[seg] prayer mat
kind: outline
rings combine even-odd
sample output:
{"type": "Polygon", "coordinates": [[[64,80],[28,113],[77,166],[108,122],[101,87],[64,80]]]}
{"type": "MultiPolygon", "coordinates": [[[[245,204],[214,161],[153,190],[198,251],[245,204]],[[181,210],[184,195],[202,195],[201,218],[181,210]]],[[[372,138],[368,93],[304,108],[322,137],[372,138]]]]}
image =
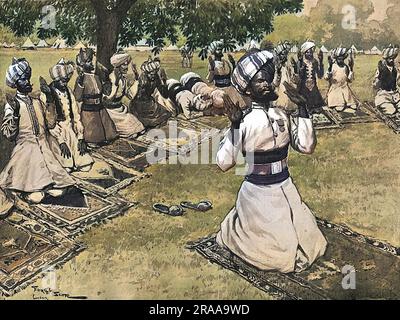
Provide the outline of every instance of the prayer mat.
{"type": "MultiPolygon", "coordinates": [[[[145,143],[142,142],[124,139],[117,139],[114,143],[96,150],[96,155],[104,159],[108,162],[112,161],[117,163],[125,167],[133,169],[139,172],[144,172],[145,169],[151,165],[148,160],[148,154],[152,153],[151,154],[153,160],[154,157],[156,161],[164,160],[164,154],[158,154],[149,149],[149,144],[154,142],[153,141],[145,143]]],[[[170,153],[166,152],[166,157],[168,157],[170,153]]]]}
{"type": "Polygon", "coordinates": [[[377,108],[371,103],[366,103],[365,105],[368,110],[376,115],[377,118],[385,123],[394,133],[399,134],[400,132],[400,114],[398,113],[394,115],[387,115],[377,108]]]}
{"type": "Polygon", "coordinates": [[[136,204],[130,203],[123,199],[115,196],[103,197],[83,187],[79,187],[79,189],[73,188],[65,195],[58,198],[46,197],[43,203],[35,205],[27,203],[21,197],[16,197],[16,207],[21,210],[31,218],[40,220],[50,224],[55,228],[62,231],[69,236],[74,237],[86,231],[90,228],[104,223],[110,219],[123,214],[127,210],[136,204]],[[69,201],[74,198],[74,201],[69,201]]]}
{"type": "Polygon", "coordinates": [[[107,197],[116,193],[120,190],[125,188],[133,183],[138,181],[145,177],[148,177],[149,175],[124,166],[112,160],[101,156],[94,157],[95,161],[100,164],[96,167],[95,165],[94,172],[74,173],[73,175],[77,180],[77,184],[94,192],[102,196],[107,197]]]}
{"type": "Polygon", "coordinates": [[[137,140],[148,145],[151,150],[158,149],[162,149],[167,151],[171,154],[177,154],[184,155],[195,149],[204,141],[208,140],[220,132],[219,130],[201,125],[195,122],[179,119],[175,119],[169,121],[165,126],[150,131],[144,135],[140,136],[137,140]]]}
{"type": "Polygon", "coordinates": [[[244,261],[226,249],[222,248],[216,244],[215,236],[210,236],[188,245],[189,249],[197,251],[208,260],[236,273],[261,290],[270,294],[278,299],[305,299],[309,300],[334,299],[400,299],[400,250],[381,241],[369,238],[354,232],[346,227],[333,224],[319,219],[318,223],[328,242],[328,247],[325,255],[318,260],[306,272],[285,274],[277,272],[262,271],[244,261]],[[355,269],[355,273],[348,273],[355,269]]]}
{"type": "Polygon", "coordinates": [[[85,248],[82,244],[75,242],[67,237],[61,232],[53,228],[48,224],[30,217],[24,213],[15,210],[7,219],[0,221],[0,293],[6,296],[13,295],[35,281],[39,277],[48,270],[60,266],[83,251],[85,248]]]}
{"type": "Polygon", "coordinates": [[[334,129],[339,128],[341,127],[340,122],[340,120],[335,113],[331,112],[333,111],[327,107],[323,107],[321,111],[312,115],[313,125],[316,130],[329,129],[334,129]]]}
{"type": "Polygon", "coordinates": [[[209,127],[214,128],[221,130],[222,130],[230,126],[230,122],[228,118],[225,116],[206,116],[208,117],[203,117],[192,120],[190,121],[194,121],[198,123],[209,127]]]}
{"type": "Polygon", "coordinates": [[[332,113],[336,115],[334,116],[339,120],[340,124],[350,124],[369,123],[378,121],[378,119],[375,114],[371,112],[366,108],[362,106],[360,108],[355,111],[355,113],[339,112],[335,110],[331,109],[332,113]]]}

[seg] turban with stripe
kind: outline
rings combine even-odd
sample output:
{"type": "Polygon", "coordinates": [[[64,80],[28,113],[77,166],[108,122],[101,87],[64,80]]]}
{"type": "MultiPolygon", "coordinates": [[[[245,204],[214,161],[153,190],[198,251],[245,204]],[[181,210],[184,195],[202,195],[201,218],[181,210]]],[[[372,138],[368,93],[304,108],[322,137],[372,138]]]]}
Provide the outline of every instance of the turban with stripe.
{"type": "Polygon", "coordinates": [[[332,54],[333,58],[343,57],[347,58],[348,54],[348,50],[347,48],[339,47],[337,48],[333,50],[332,49],[332,54]]]}
{"type": "Polygon", "coordinates": [[[213,54],[219,49],[222,50],[223,48],[223,42],[221,41],[216,41],[212,42],[209,46],[210,53],[213,54]]]}
{"type": "Polygon", "coordinates": [[[274,55],[268,51],[256,51],[251,53],[239,60],[234,71],[233,72],[231,78],[232,85],[242,94],[245,94],[248,87],[251,81],[254,77],[263,67],[269,63],[273,64],[274,55]]]}
{"type": "Polygon", "coordinates": [[[147,73],[158,72],[161,66],[160,67],[160,63],[158,60],[154,60],[150,59],[149,60],[144,62],[141,66],[141,71],[147,73]]]}
{"type": "Polygon", "coordinates": [[[69,61],[66,62],[63,58],[56,64],[56,65],[51,68],[50,68],[49,72],[51,77],[54,81],[58,81],[63,78],[66,79],[70,80],[74,72],[74,66],[73,62],[69,61]]]}
{"type": "Polygon", "coordinates": [[[117,68],[126,63],[130,63],[131,62],[131,58],[129,54],[125,53],[117,53],[113,55],[110,60],[111,65],[115,68],[117,68]]]}
{"type": "Polygon", "coordinates": [[[397,58],[397,57],[399,53],[399,48],[393,47],[394,46],[389,46],[389,47],[384,49],[383,52],[383,58],[386,59],[393,59],[397,58]]]}
{"type": "Polygon", "coordinates": [[[6,85],[12,88],[16,88],[16,84],[18,80],[22,75],[27,74],[31,71],[30,65],[29,65],[28,61],[24,58],[19,59],[13,58],[12,63],[9,67],[6,74],[6,85]]]}

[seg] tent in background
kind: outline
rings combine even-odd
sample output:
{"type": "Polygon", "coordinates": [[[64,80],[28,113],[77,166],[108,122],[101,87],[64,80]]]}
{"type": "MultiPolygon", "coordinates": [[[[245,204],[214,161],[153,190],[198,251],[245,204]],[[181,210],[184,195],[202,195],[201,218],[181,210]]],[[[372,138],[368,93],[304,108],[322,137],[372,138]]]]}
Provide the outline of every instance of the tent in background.
{"type": "Polygon", "coordinates": [[[35,44],[31,41],[32,40],[28,37],[24,43],[21,47],[21,48],[26,49],[35,49],[35,44]]]}
{"type": "Polygon", "coordinates": [[[381,55],[382,53],[381,49],[380,51],[375,45],[371,50],[370,52],[372,52],[369,54],[376,55],[381,55]]]}
{"type": "Polygon", "coordinates": [[[45,48],[49,47],[48,43],[43,39],[42,39],[38,42],[37,47],[40,48],[45,48]]]}
{"type": "Polygon", "coordinates": [[[11,48],[15,48],[16,46],[14,42],[13,42],[8,46],[11,48]]]}
{"type": "Polygon", "coordinates": [[[80,41],[74,46],[74,49],[78,49],[78,50],[82,48],[83,49],[87,47],[82,43],[84,42],[80,41]]]}
{"type": "Polygon", "coordinates": [[[3,48],[10,48],[10,45],[7,44],[7,42],[4,42],[2,45],[3,48]]]}
{"type": "Polygon", "coordinates": [[[66,40],[62,39],[63,38],[58,38],[54,43],[52,46],[52,48],[57,49],[64,49],[68,48],[67,43],[66,45],[66,40]]]}
{"type": "Polygon", "coordinates": [[[298,53],[299,49],[298,49],[297,45],[296,45],[292,46],[292,47],[290,51],[292,53],[298,53]]]}

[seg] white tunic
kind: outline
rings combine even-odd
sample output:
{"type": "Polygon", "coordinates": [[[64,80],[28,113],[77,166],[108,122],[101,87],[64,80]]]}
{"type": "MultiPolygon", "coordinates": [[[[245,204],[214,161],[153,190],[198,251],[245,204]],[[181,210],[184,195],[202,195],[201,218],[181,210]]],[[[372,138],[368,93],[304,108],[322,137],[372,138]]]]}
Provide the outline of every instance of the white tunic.
{"type": "MultiPolygon", "coordinates": [[[[226,247],[245,261],[263,270],[275,270],[286,273],[294,271],[296,259],[301,249],[309,264],[313,263],[316,259],[324,254],[327,243],[317,225],[315,218],[307,206],[303,202],[291,178],[287,178],[284,182],[272,185],[263,186],[244,181],[239,191],[235,207],[229,213],[221,225],[221,229],[217,236],[217,242],[226,247]]],[[[246,116],[240,126],[238,137],[233,145],[230,131],[226,136],[221,145],[217,155],[217,164],[224,172],[235,166],[239,152],[269,151],[287,146],[289,142],[295,150],[305,154],[312,154],[316,145],[316,139],[311,120],[303,118],[293,119],[288,117],[283,110],[276,108],[265,109],[261,106],[253,103],[252,111],[246,116]]]]}
{"type": "Polygon", "coordinates": [[[351,71],[347,72],[347,66],[340,67],[336,62],[332,67],[332,71],[327,73],[325,77],[330,83],[329,91],[327,95],[328,101],[328,106],[332,108],[333,107],[345,107],[343,106],[351,107],[355,107],[356,103],[354,95],[349,85],[354,79],[354,73],[351,71]]]}

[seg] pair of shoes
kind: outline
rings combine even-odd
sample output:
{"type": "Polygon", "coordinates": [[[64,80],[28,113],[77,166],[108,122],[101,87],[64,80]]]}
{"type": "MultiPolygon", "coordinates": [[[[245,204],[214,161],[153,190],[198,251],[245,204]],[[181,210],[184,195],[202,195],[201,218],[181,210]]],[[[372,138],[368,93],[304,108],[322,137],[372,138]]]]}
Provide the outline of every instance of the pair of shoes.
{"type": "Polygon", "coordinates": [[[210,201],[206,200],[202,200],[197,204],[187,201],[182,202],[178,205],[169,206],[159,203],[157,203],[153,205],[153,209],[158,212],[172,216],[180,216],[184,215],[185,211],[183,208],[185,208],[203,212],[207,211],[211,209],[212,209],[212,204],[210,201]]]}
{"type": "Polygon", "coordinates": [[[175,205],[171,206],[168,206],[160,203],[157,203],[153,205],[153,209],[158,212],[168,215],[176,217],[177,216],[181,216],[185,213],[184,209],[180,206],[175,205]]]}

